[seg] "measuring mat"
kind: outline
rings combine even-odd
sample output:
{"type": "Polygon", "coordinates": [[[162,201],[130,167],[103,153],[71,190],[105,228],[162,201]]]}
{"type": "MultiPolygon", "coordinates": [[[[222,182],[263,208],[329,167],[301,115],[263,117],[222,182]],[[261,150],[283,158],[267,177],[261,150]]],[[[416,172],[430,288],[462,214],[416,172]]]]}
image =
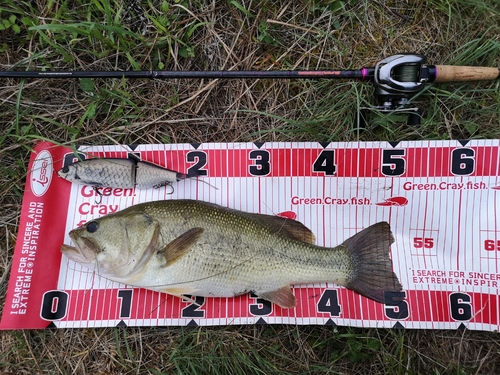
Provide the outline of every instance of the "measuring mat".
{"type": "Polygon", "coordinates": [[[97,192],[90,186],[73,184],[57,176],[57,170],[78,160],[73,150],[44,142],[38,143],[31,157],[17,240],[0,329],[130,326],[183,326],[249,324],[305,324],[400,328],[500,330],[500,216],[500,140],[471,140],[466,141],[370,142],[328,143],[229,143],[79,147],[79,157],[128,158],[132,154],[142,160],[182,173],[200,176],[157,188],[99,188],[97,192]],[[390,249],[394,270],[403,286],[402,300],[397,306],[385,306],[332,283],[293,286],[292,290],[298,301],[297,308],[283,309],[252,294],[231,298],[190,297],[183,299],[167,294],[128,286],[105,279],[63,256],[60,250],[62,243],[70,245],[69,231],[88,221],[139,203],[165,199],[195,199],[214,203],[243,211],[282,216],[300,221],[313,231],[318,246],[334,247],[361,230],[380,221],[388,221],[396,240],[390,249]]]}

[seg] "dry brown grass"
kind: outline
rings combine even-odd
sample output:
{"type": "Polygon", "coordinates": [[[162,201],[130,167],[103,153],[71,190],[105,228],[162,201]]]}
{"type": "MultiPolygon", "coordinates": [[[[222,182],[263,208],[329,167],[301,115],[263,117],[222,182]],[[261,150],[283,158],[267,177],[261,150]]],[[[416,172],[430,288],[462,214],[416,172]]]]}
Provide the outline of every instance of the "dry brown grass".
{"type": "Polygon", "coordinates": [[[2,332],[1,349],[7,359],[4,366],[17,374],[50,373],[105,374],[162,373],[241,373],[256,373],[321,373],[370,374],[374,373],[395,374],[470,374],[496,374],[500,368],[499,354],[500,342],[494,334],[479,332],[421,331],[396,332],[385,330],[340,329],[337,334],[327,327],[255,326],[236,326],[238,327],[162,328],[92,329],[32,331],[20,331],[8,334],[2,332]]]}
{"type": "MultiPolygon", "coordinates": [[[[0,153],[0,301],[4,302],[7,278],[17,232],[26,165],[33,142],[41,137],[65,144],[159,143],[314,140],[326,141],[499,137],[499,84],[456,84],[430,90],[416,100],[426,115],[420,129],[386,121],[359,131],[353,126],[358,108],[372,103],[372,88],[368,84],[278,80],[182,80],[160,81],[136,80],[95,80],[92,92],[84,92],[79,81],[43,79],[25,81],[2,79],[0,83],[0,132],[2,143],[0,153]],[[96,113],[87,116],[92,105],[96,113]]],[[[168,34],[150,23],[142,42],[131,38],[126,50],[110,47],[104,42],[62,32],[43,32],[72,57],[66,61],[61,52],[24,27],[19,35],[10,30],[0,31],[0,70],[22,61],[19,67],[88,70],[133,69],[126,52],[144,69],[156,69],[160,61],[170,70],[316,69],[369,67],[387,55],[406,51],[425,54],[431,63],[454,63],[499,66],[500,7],[496,1],[349,1],[343,10],[332,10],[333,1],[294,2],[290,1],[174,2],[166,13],[168,34]],[[259,42],[261,21],[267,20],[268,43],[259,42]],[[184,58],[179,55],[184,43],[193,49],[194,57],[184,58]],[[186,31],[199,23],[203,23],[188,37],[186,31]],[[252,16],[246,14],[233,4],[241,4],[252,16]]],[[[492,374],[500,372],[500,339],[497,332],[400,331],[305,326],[239,326],[189,329],[185,328],[69,329],[38,331],[0,331],[0,370],[18,374],[73,374],[248,373],[441,374],[492,374]]],[[[95,22],[105,22],[105,15],[87,11],[87,1],[39,1],[30,4],[19,2],[18,7],[42,25],[69,14],[65,22],[88,16],[95,22]]],[[[151,1],[150,17],[161,19],[161,1],[151,1]]]]}

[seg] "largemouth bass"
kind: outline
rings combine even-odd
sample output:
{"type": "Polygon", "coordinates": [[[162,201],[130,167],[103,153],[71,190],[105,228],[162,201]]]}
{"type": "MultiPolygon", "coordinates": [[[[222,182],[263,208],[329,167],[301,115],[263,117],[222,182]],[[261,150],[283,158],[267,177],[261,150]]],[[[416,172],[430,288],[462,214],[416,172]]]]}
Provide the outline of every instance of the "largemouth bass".
{"type": "Polygon", "coordinates": [[[380,222],[361,231],[334,248],[326,248],[314,245],[315,238],[312,232],[298,221],[275,216],[242,212],[210,203],[192,200],[167,200],[139,204],[89,222],[73,230],[68,234],[76,246],[63,245],[61,251],[71,260],[91,268],[103,277],[133,286],[169,293],[177,296],[190,295],[220,297],[231,297],[251,292],[284,308],[293,308],[297,302],[289,285],[323,282],[333,282],[353,290],[375,301],[388,304],[398,304],[401,294],[385,293],[402,291],[402,287],[392,269],[392,262],[389,256],[389,247],[394,240],[387,222],[380,222]]]}
{"type": "Polygon", "coordinates": [[[151,163],[129,159],[107,158],[97,158],[79,161],[68,165],[58,171],[59,176],[71,182],[98,187],[127,188],[157,188],[186,178],[193,177],[167,169],[151,163]]]}

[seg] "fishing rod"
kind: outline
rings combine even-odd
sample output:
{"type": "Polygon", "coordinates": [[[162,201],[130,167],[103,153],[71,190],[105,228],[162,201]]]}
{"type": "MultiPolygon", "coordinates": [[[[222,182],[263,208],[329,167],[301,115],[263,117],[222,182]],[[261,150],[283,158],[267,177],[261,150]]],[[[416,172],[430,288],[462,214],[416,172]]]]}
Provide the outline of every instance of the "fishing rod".
{"type": "MultiPolygon", "coordinates": [[[[426,65],[426,57],[422,55],[405,53],[391,56],[380,61],[373,67],[364,67],[358,70],[290,70],[268,71],[156,71],[152,70],[148,71],[0,71],[0,78],[135,78],[158,79],[198,79],[202,78],[211,79],[350,79],[373,82],[376,88],[375,94],[379,105],[374,107],[384,112],[405,110],[404,107],[409,100],[424,88],[426,84],[437,82],[455,82],[493,80],[500,76],[500,69],[492,67],[458,66],[444,65],[426,65]]],[[[418,124],[420,120],[420,115],[417,108],[410,110],[409,124],[418,124]]]]}

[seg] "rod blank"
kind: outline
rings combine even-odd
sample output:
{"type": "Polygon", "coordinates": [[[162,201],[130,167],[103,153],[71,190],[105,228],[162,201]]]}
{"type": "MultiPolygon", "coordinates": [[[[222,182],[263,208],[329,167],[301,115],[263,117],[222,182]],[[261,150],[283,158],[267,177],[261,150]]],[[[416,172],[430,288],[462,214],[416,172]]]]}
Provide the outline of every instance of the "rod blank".
{"type": "Polygon", "coordinates": [[[0,71],[0,78],[88,78],[138,78],[161,79],[192,78],[196,79],[205,78],[209,79],[260,78],[282,79],[299,78],[310,78],[317,79],[321,78],[340,79],[369,79],[373,78],[373,68],[365,68],[360,70],[333,70],[311,71],[288,70],[274,71],[59,71],[0,71]]]}

